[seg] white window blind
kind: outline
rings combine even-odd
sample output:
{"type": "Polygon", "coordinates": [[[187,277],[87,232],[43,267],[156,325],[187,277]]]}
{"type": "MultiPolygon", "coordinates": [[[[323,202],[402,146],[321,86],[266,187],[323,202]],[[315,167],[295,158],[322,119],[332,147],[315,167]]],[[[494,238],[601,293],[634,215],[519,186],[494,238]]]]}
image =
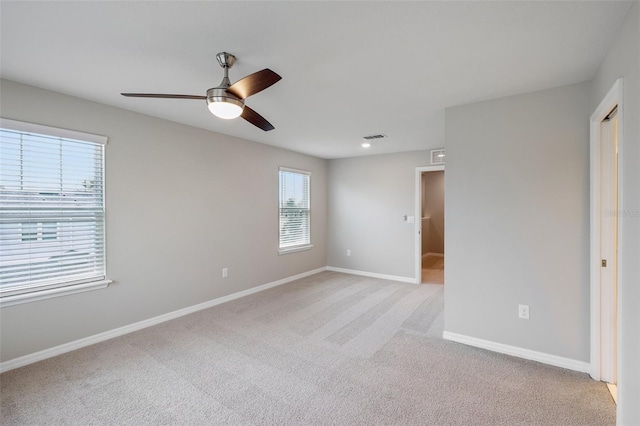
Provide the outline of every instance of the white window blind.
{"type": "Polygon", "coordinates": [[[2,119],[0,128],[0,297],[11,296],[86,283],[105,279],[104,150],[107,138],[2,119]]]}
{"type": "Polygon", "coordinates": [[[280,249],[293,249],[310,245],[310,172],[280,167],[279,172],[279,245],[280,249]]]}

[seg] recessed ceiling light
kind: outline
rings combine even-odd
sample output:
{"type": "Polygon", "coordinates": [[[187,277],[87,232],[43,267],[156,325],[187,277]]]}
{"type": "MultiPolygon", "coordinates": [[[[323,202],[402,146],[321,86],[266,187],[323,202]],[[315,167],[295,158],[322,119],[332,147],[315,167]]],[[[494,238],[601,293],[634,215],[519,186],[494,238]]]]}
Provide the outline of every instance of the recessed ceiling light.
{"type": "Polygon", "coordinates": [[[365,142],[360,145],[364,148],[368,148],[372,145],[370,144],[371,143],[365,142]]]}

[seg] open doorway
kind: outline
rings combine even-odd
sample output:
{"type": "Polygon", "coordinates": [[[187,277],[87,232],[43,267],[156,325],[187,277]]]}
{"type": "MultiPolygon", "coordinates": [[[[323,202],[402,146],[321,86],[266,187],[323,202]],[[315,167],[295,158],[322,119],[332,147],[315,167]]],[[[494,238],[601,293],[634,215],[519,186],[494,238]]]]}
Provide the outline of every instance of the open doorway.
{"type": "Polygon", "coordinates": [[[619,280],[620,256],[618,237],[621,233],[621,224],[618,219],[621,210],[620,189],[620,163],[622,151],[622,136],[619,130],[622,118],[621,103],[622,81],[618,80],[591,117],[591,234],[591,375],[594,379],[606,382],[614,399],[617,400],[617,384],[620,377],[618,349],[620,345],[618,337],[620,286],[619,280]]]}
{"type": "Polygon", "coordinates": [[[417,208],[416,217],[418,218],[416,226],[416,283],[444,285],[444,264],[445,260],[444,239],[444,166],[432,166],[430,167],[417,167],[416,172],[416,204],[417,208]]]}

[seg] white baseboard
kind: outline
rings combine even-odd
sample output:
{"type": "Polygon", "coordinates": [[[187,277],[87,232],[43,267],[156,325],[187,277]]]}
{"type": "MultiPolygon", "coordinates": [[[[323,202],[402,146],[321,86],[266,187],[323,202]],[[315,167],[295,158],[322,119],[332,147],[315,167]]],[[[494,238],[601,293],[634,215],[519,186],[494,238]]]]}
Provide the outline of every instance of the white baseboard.
{"type": "Polygon", "coordinates": [[[586,362],[567,358],[522,348],[494,342],[451,332],[443,331],[443,339],[492,351],[542,363],[575,371],[588,373],[590,370],[590,364],[586,362]]]}
{"type": "Polygon", "coordinates": [[[101,333],[64,344],[13,359],[0,363],[0,373],[4,372],[66,353],[75,350],[149,327],[199,311],[227,302],[262,291],[324,271],[328,268],[322,267],[317,269],[309,271],[238,292],[202,303],[161,315],[101,333]]]}
{"type": "Polygon", "coordinates": [[[415,278],[398,276],[382,274],[363,271],[327,266],[326,270],[330,271],[350,274],[375,278],[384,279],[414,284],[419,284],[415,278]]]}

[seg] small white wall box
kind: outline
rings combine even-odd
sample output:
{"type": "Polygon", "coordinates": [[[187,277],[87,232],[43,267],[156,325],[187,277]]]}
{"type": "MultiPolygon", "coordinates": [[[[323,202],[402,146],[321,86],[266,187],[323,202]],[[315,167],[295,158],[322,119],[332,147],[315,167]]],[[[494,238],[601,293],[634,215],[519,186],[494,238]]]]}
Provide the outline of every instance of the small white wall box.
{"type": "Polygon", "coordinates": [[[431,164],[444,164],[445,162],[445,149],[438,149],[434,150],[431,150],[430,153],[431,160],[431,164]]]}

